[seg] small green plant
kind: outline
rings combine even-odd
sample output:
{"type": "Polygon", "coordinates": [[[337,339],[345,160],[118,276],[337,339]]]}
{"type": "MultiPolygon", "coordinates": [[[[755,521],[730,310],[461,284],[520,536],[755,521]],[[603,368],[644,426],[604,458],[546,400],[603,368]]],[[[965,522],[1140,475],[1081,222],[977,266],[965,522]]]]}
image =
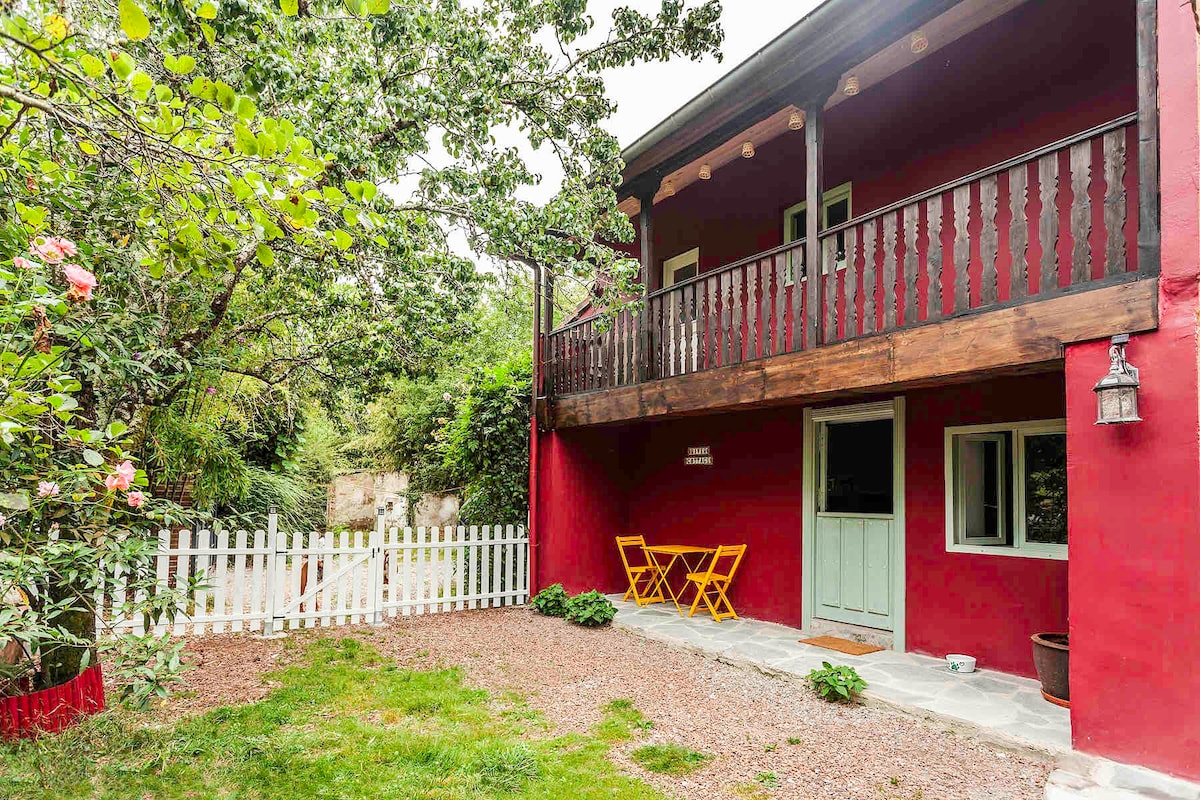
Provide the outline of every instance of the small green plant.
{"type": "Polygon", "coordinates": [[[691,750],[676,744],[657,744],[644,746],[633,751],[630,756],[633,761],[648,771],[657,773],[677,776],[687,774],[701,768],[712,756],[691,750]]]}
{"type": "Polygon", "coordinates": [[[561,583],[556,583],[538,592],[531,600],[531,604],[535,610],[544,615],[558,617],[566,616],[569,599],[561,583]]]}
{"type": "Polygon", "coordinates": [[[795,746],[803,744],[803,740],[799,737],[787,737],[787,745],[795,746]]]}
{"type": "Polygon", "coordinates": [[[774,743],[764,746],[764,752],[773,752],[777,749],[778,745],[774,743]]]}
{"type": "Polygon", "coordinates": [[[779,778],[774,772],[762,772],[757,775],[756,776],[755,780],[764,787],[769,789],[778,787],[779,783],[779,778]]]}
{"type": "Polygon", "coordinates": [[[866,681],[860,677],[853,667],[842,665],[835,667],[828,662],[823,662],[823,669],[811,671],[808,676],[808,680],[814,690],[821,698],[833,702],[851,702],[867,685],[866,681]]]}
{"type": "Polygon", "coordinates": [[[615,616],[616,612],[615,606],[602,594],[594,589],[572,597],[566,604],[566,620],[585,627],[597,627],[609,624],[615,616]]]}

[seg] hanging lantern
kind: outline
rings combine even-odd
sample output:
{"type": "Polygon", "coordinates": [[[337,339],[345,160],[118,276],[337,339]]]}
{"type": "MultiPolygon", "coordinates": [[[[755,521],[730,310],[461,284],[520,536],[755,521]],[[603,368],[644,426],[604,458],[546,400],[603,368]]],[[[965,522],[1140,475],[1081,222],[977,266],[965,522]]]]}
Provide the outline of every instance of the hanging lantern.
{"type": "Polygon", "coordinates": [[[1140,384],[1137,368],[1128,363],[1125,356],[1125,346],[1130,338],[1128,334],[1113,336],[1109,350],[1110,360],[1110,371],[1095,384],[1094,391],[1097,396],[1097,424],[1121,424],[1139,422],[1137,395],[1140,384]]]}
{"type": "Polygon", "coordinates": [[[804,128],[806,121],[806,112],[802,110],[795,110],[790,115],[788,123],[788,128],[793,131],[798,131],[804,128]]]}
{"type": "Polygon", "coordinates": [[[675,195],[675,188],[672,180],[667,179],[663,181],[661,189],[664,197],[671,197],[675,195]]]}
{"type": "Polygon", "coordinates": [[[741,156],[747,159],[755,157],[755,149],[752,141],[747,141],[743,143],[741,150],[741,156]]]}
{"type": "Polygon", "coordinates": [[[923,31],[917,30],[911,34],[910,41],[910,48],[912,53],[919,54],[928,49],[929,43],[927,36],[923,31]]]}
{"type": "Polygon", "coordinates": [[[860,91],[860,82],[858,76],[851,75],[846,80],[843,91],[846,96],[856,96],[860,91]]]}
{"type": "Polygon", "coordinates": [[[708,163],[704,163],[700,166],[698,176],[700,180],[710,180],[712,175],[711,171],[711,167],[708,163]]]}

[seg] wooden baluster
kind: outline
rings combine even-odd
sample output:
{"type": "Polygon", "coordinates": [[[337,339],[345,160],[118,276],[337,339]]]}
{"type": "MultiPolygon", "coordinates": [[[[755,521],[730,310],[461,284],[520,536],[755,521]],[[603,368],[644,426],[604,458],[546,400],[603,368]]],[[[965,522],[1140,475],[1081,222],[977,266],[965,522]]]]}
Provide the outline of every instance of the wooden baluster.
{"type": "Polygon", "coordinates": [[[696,371],[695,343],[696,327],[695,318],[696,284],[693,282],[684,288],[684,313],[685,317],[684,336],[684,373],[690,373],[696,371]]]}
{"type": "Polygon", "coordinates": [[[623,311],[624,319],[624,329],[626,338],[625,357],[625,384],[630,385],[637,382],[636,366],[637,362],[637,337],[636,322],[633,311],[627,308],[623,311]]]}
{"type": "Polygon", "coordinates": [[[1016,300],[1028,296],[1028,235],[1027,200],[1028,164],[1021,164],[1009,170],[1009,197],[1011,220],[1009,241],[1012,258],[1009,278],[1010,284],[1010,299],[1016,300]]]}
{"type": "Polygon", "coordinates": [[[827,274],[824,275],[824,300],[823,343],[830,343],[837,340],[837,282],[838,274],[836,257],[837,253],[837,245],[836,236],[828,236],[821,240],[822,248],[822,265],[827,274]]]}
{"type": "Polygon", "coordinates": [[[996,224],[998,193],[998,180],[996,175],[990,175],[980,180],[981,217],[982,225],[980,236],[981,272],[980,305],[991,305],[998,301],[998,280],[996,263],[998,252],[998,232],[996,224]]]}
{"type": "Polygon", "coordinates": [[[1104,221],[1106,232],[1105,267],[1104,274],[1108,276],[1123,274],[1126,270],[1126,245],[1124,230],[1127,213],[1124,181],[1126,169],[1126,133],[1123,128],[1105,133],[1103,144],[1106,191],[1104,205],[1104,221]]]}
{"type": "Polygon", "coordinates": [[[1069,155],[1072,191],[1071,220],[1072,249],[1071,284],[1078,285],[1088,282],[1091,278],[1091,258],[1090,235],[1092,227],[1091,204],[1089,193],[1092,161],[1091,139],[1071,145],[1069,155]]]}
{"type": "Polygon", "coordinates": [[[1059,284],[1057,248],[1059,228],[1059,212],[1057,204],[1059,168],[1057,151],[1044,156],[1038,161],[1041,204],[1041,212],[1039,224],[1039,237],[1042,249],[1041,272],[1041,293],[1057,289],[1059,284]]]}
{"type": "Polygon", "coordinates": [[[664,298],[664,312],[666,316],[666,334],[664,344],[664,351],[666,363],[663,376],[673,376],[678,374],[680,361],[679,343],[680,307],[680,289],[672,289],[664,298]]]}
{"type": "Polygon", "coordinates": [[[650,319],[651,327],[650,374],[652,379],[662,378],[665,374],[663,367],[664,360],[662,355],[663,345],[663,318],[664,296],[660,295],[651,299],[652,314],[650,319]]]}
{"type": "Polygon", "coordinates": [[[882,220],[883,236],[883,262],[882,267],[884,299],[884,317],[883,330],[887,331],[895,329],[897,322],[897,276],[896,272],[897,266],[896,248],[897,236],[897,222],[895,213],[891,212],[884,215],[882,220]]]}
{"type": "Polygon", "coordinates": [[[857,323],[857,270],[856,259],[858,226],[846,229],[845,234],[846,265],[844,276],[845,312],[844,310],[843,336],[847,339],[855,338],[858,334],[857,323]]]}
{"type": "Polygon", "coordinates": [[[674,327],[675,345],[674,361],[675,365],[675,374],[684,374],[686,362],[685,342],[686,334],[686,318],[687,314],[686,299],[687,286],[674,291],[675,298],[673,302],[676,318],[674,327]]]}
{"type": "Polygon", "coordinates": [[[707,354],[706,369],[711,369],[719,365],[717,356],[720,344],[720,326],[719,289],[720,275],[713,275],[706,279],[706,305],[707,333],[706,350],[707,354]]]}
{"type": "Polygon", "coordinates": [[[760,299],[758,315],[760,332],[759,337],[759,355],[765,357],[771,354],[770,333],[770,313],[772,306],[770,290],[773,260],[768,258],[758,262],[759,283],[759,295],[760,299]]]}
{"type": "Polygon", "coordinates": [[[617,341],[616,364],[615,363],[616,382],[618,386],[626,385],[627,380],[626,365],[628,343],[626,337],[626,310],[621,310],[614,319],[617,341]]]}
{"type": "Polygon", "coordinates": [[[605,335],[607,342],[607,356],[605,365],[606,385],[610,388],[619,385],[618,374],[617,343],[617,337],[616,318],[614,316],[605,335]]]}
{"type": "Polygon", "coordinates": [[[943,219],[943,201],[941,193],[926,200],[926,211],[928,243],[926,266],[927,287],[926,292],[926,320],[936,320],[941,318],[943,311],[942,273],[944,258],[944,252],[941,238],[943,219]]]}
{"type": "Polygon", "coordinates": [[[733,351],[733,333],[732,329],[733,313],[733,287],[732,276],[730,272],[726,271],[721,273],[720,284],[720,294],[722,306],[721,319],[722,342],[721,349],[721,366],[732,363],[733,351]]]}
{"type": "Polygon", "coordinates": [[[873,333],[877,331],[876,294],[877,287],[876,266],[876,253],[878,230],[877,219],[872,219],[863,224],[863,250],[864,256],[863,279],[863,313],[862,326],[864,335],[873,333]]]}
{"type": "Polygon", "coordinates": [[[746,320],[745,347],[747,360],[758,358],[758,319],[759,299],[757,295],[759,282],[758,277],[759,262],[755,261],[745,266],[746,320]]]}
{"type": "MultiPolygon", "coordinates": [[[[785,278],[788,260],[796,250],[792,250],[776,255],[772,272],[772,283],[774,307],[772,326],[772,352],[776,355],[783,353],[786,349],[786,282],[785,278]]],[[[798,283],[794,290],[799,291],[798,283]]]]}
{"type": "Polygon", "coordinates": [[[731,270],[731,291],[733,306],[733,316],[731,320],[733,334],[731,358],[735,364],[744,360],[742,328],[743,314],[745,307],[745,301],[742,296],[742,272],[746,267],[739,266],[737,270],[731,270]]]}
{"type": "Polygon", "coordinates": [[[903,215],[905,253],[903,264],[904,284],[904,309],[903,320],[905,325],[913,324],[919,319],[919,305],[917,297],[917,281],[919,273],[919,255],[917,245],[919,222],[919,205],[911,204],[904,208],[903,215]]]}
{"type": "Polygon", "coordinates": [[[969,184],[954,188],[953,194],[955,239],[953,252],[954,260],[954,313],[961,313],[969,308],[970,296],[970,277],[969,273],[970,261],[970,243],[968,230],[969,218],[970,190],[969,184]]]}

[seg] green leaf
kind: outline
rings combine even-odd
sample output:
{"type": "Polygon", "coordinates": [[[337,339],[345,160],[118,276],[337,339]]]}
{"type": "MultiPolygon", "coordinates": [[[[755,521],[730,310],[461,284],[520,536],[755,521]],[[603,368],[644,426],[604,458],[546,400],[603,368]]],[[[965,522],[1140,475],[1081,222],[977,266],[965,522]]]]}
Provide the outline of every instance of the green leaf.
{"type": "Polygon", "coordinates": [[[177,58],[171,54],[164,57],[164,66],[167,70],[176,74],[183,75],[191,73],[196,68],[196,62],[194,57],[186,54],[177,58]]]}
{"type": "Polygon", "coordinates": [[[24,511],[30,509],[30,502],[28,493],[23,491],[18,492],[6,493],[0,493],[0,507],[2,507],[17,511],[24,511]]]}
{"type": "Polygon", "coordinates": [[[91,449],[83,449],[83,458],[88,464],[94,467],[102,466],[105,462],[103,456],[95,450],[91,449]]]}
{"type": "Polygon", "coordinates": [[[128,430],[128,426],[124,423],[118,420],[109,424],[105,430],[105,435],[110,439],[114,439],[119,437],[128,430]]]}
{"type": "Polygon", "coordinates": [[[134,0],[119,0],[119,16],[121,28],[132,41],[139,41],[146,38],[150,32],[150,23],[144,11],[134,0]]]}
{"type": "Polygon", "coordinates": [[[135,63],[132,57],[127,53],[122,52],[114,58],[111,58],[111,65],[115,74],[122,79],[127,79],[133,72],[135,67],[135,63]]]}
{"type": "Polygon", "coordinates": [[[343,251],[347,250],[353,243],[353,238],[346,231],[339,229],[332,230],[332,235],[335,243],[338,248],[343,251]]]}
{"type": "Polygon", "coordinates": [[[90,77],[97,77],[103,74],[105,70],[104,64],[101,60],[90,54],[84,54],[80,59],[80,63],[86,75],[90,77]]]}
{"type": "Polygon", "coordinates": [[[265,267],[271,267],[274,263],[275,258],[272,250],[266,243],[260,243],[256,248],[256,257],[260,264],[265,267]]]}
{"type": "Polygon", "coordinates": [[[217,14],[217,8],[215,4],[211,2],[203,2],[196,11],[198,17],[202,19],[211,20],[216,18],[217,14]]]}
{"type": "Polygon", "coordinates": [[[244,96],[239,96],[236,101],[234,110],[239,117],[244,120],[249,120],[253,118],[257,112],[256,106],[251,98],[244,96]]]}
{"type": "Polygon", "coordinates": [[[296,16],[298,13],[298,0],[280,0],[280,8],[283,13],[288,16],[296,16]]]}
{"type": "Polygon", "coordinates": [[[202,23],[200,27],[205,38],[209,45],[212,45],[215,41],[216,33],[214,28],[206,23],[202,23]]]}

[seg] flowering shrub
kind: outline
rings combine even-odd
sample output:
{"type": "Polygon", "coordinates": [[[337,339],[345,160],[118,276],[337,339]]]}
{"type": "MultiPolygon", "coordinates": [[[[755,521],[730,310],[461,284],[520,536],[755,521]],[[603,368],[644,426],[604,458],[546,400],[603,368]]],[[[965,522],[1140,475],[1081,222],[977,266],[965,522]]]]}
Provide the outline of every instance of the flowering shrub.
{"type": "MultiPolygon", "coordinates": [[[[74,677],[96,657],[96,616],[91,599],[120,572],[129,588],[128,598],[143,593],[147,600],[127,600],[115,611],[123,616],[143,615],[155,619],[173,608],[179,592],[156,587],[151,558],[157,542],[143,532],[154,522],[165,523],[167,510],[154,508],[142,490],[148,481],[124,450],[125,424],[116,421],[101,429],[92,429],[77,397],[82,384],[77,373],[91,366],[84,355],[95,320],[85,322],[80,308],[92,300],[100,283],[93,271],[70,259],[81,256],[77,244],[61,236],[38,236],[29,243],[28,255],[14,255],[0,270],[0,338],[6,343],[0,357],[0,557],[0,642],[19,642],[21,654],[16,663],[0,665],[0,694],[12,693],[22,686],[47,687],[74,677]]],[[[159,659],[145,637],[124,635],[105,639],[102,649],[112,652],[118,672],[136,678],[127,684],[128,694],[139,701],[162,691],[179,668],[178,659],[159,659]]]]}

